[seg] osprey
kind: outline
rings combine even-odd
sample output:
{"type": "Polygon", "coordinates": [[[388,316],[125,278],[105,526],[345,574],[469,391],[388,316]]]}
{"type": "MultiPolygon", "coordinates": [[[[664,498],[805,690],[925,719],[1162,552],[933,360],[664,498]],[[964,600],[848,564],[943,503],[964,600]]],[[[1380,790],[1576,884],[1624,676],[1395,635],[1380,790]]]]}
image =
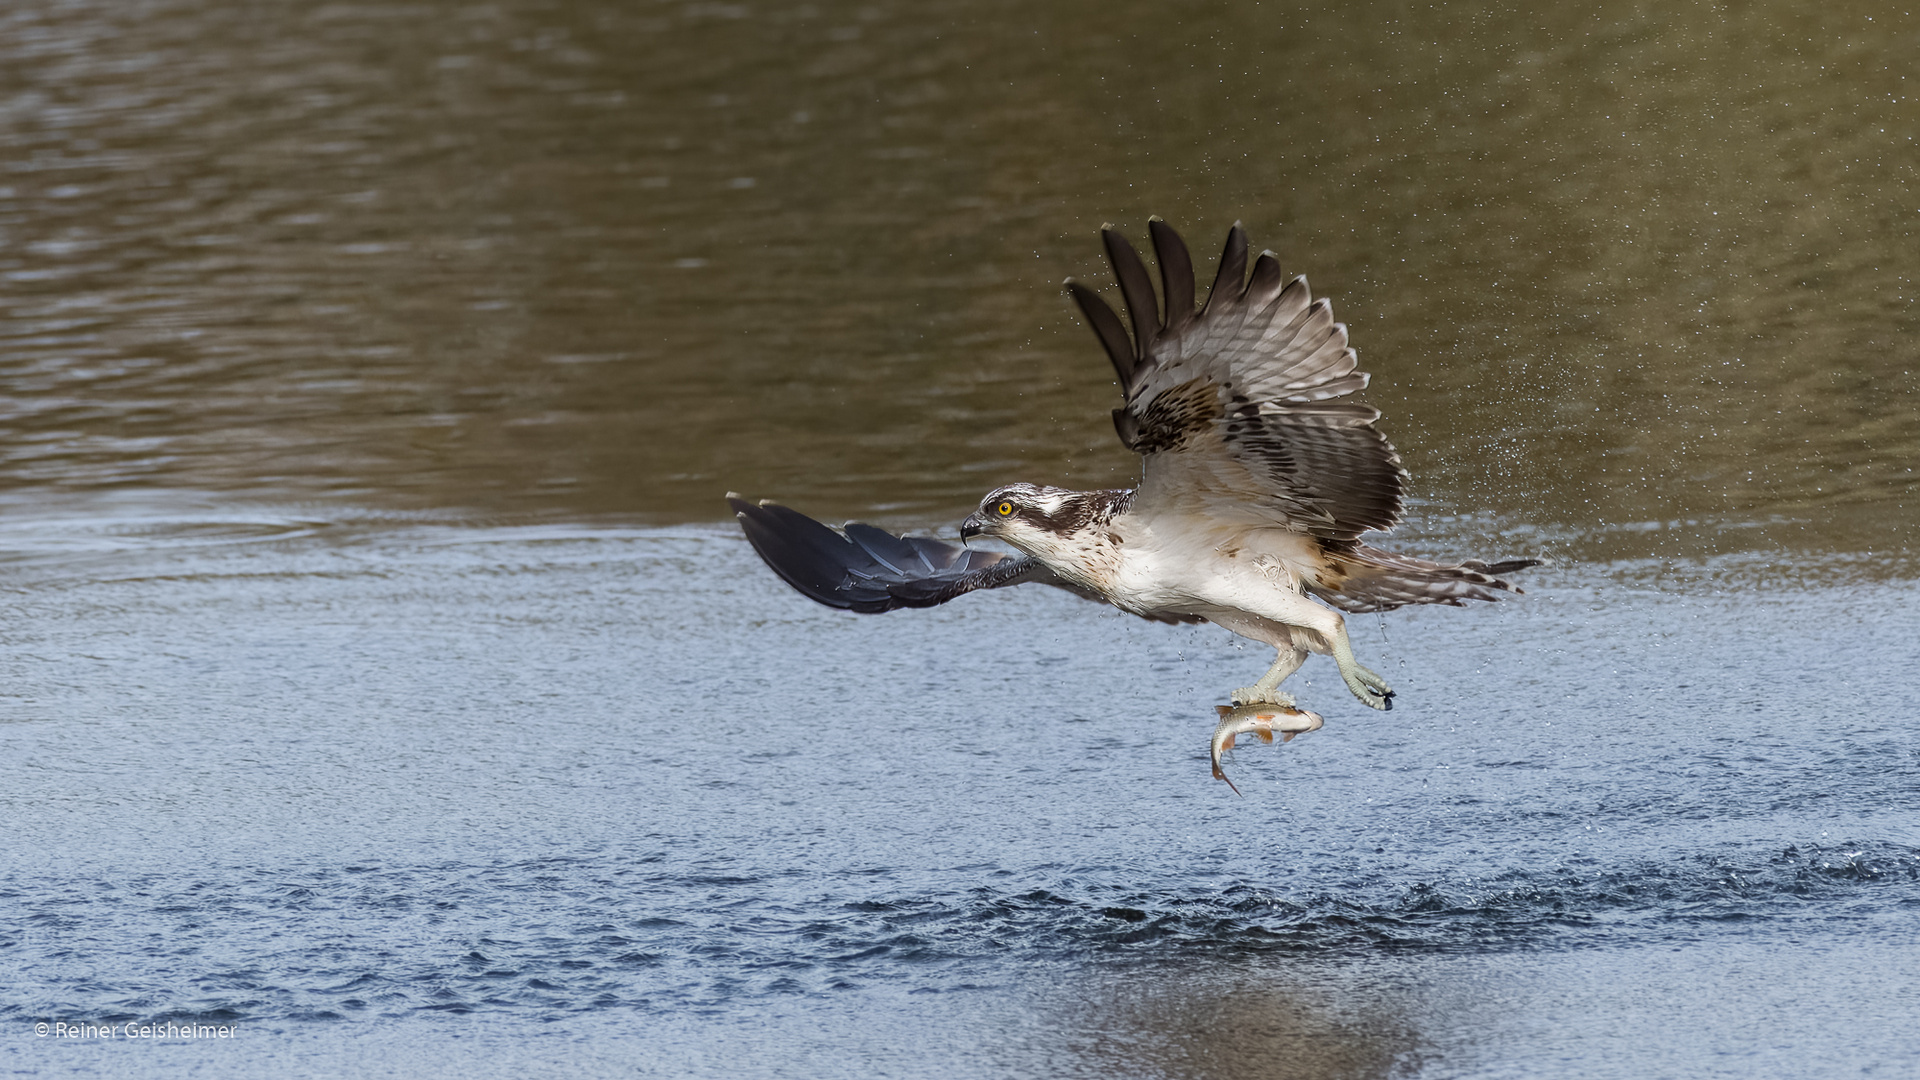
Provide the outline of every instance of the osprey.
{"type": "Polygon", "coordinates": [[[1132,245],[1109,225],[1101,235],[1133,327],[1132,335],[1098,293],[1075,281],[1065,283],[1118,373],[1126,404],[1112,413],[1121,442],[1142,456],[1143,478],[1136,490],[1077,491],[1019,482],[995,489],[959,527],[963,541],[982,535],[1009,543],[1020,555],[981,551],[850,522],[841,534],[787,507],[728,496],[750,542],[770,567],[799,592],[827,606],[867,613],[936,605],[973,591],[1031,582],[1056,585],[1146,618],[1166,622],[1210,622],[1277,649],[1276,661],[1262,678],[1232,695],[1236,704],[1294,704],[1278,685],[1312,653],[1331,654],[1353,696],[1374,709],[1390,709],[1393,693],[1380,676],[1356,662],[1341,613],[1383,611],[1411,604],[1460,604],[1520,590],[1497,576],[1535,564],[1536,560],[1442,564],[1386,551],[1361,541],[1364,532],[1390,529],[1401,517],[1405,476],[1394,448],[1374,427],[1379,411],[1341,398],[1369,384],[1327,299],[1312,300],[1305,277],[1285,281],[1273,252],[1262,252],[1247,275],[1247,236],[1238,223],[1230,230],[1206,304],[1195,310],[1195,274],[1186,245],[1172,228],[1156,217],[1148,222],[1165,300],[1163,312],[1147,271],[1132,245]]]}

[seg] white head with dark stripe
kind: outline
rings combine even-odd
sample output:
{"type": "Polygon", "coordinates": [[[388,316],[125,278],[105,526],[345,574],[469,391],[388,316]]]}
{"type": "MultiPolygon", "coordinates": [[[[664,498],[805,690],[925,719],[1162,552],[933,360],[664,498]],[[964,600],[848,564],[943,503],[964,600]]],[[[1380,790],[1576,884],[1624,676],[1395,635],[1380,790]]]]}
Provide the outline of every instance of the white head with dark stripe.
{"type": "Polygon", "coordinates": [[[982,535],[999,539],[1057,569],[1088,568],[1092,548],[1109,547],[1114,542],[1105,526],[1131,502],[1131,491],[1084,492],[1027,483],[1014,483],[996,489],[985,496],[976,511],[963,522],[960,530],[963,540],[982,535]]]}

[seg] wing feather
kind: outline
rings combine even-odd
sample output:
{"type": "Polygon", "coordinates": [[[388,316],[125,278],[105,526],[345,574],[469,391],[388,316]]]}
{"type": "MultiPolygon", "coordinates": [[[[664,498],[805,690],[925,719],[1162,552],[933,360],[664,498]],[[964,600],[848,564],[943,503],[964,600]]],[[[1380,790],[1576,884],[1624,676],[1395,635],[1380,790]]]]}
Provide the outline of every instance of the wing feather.
{"type": "Polygon", "coordinates": [[[1119,317],[1097,293],[1070,278],[1065,285],[1102,344],[1123,385],[1127,386],[1133,378],[1135,370],[1134,348],[1119,317]]]}
{"type": "Polygon", "coordinates": [[[930,607],[972,592],[1029,582],[1062,584],[1032,558],[967,548],[927,538],[898,536],[859,522],[847,524],[844,534],[792,509],[768,502],[755,504],[731,495],[727,498],[752,546],[772,570],[800,593],[826,606],[863,613],[879,613],[903,607],[930,607]]]}
{"type": "Polygon", "coordinates": [[[1241,514],[1256,524],[1278,524],[1341,542],[1397,523],[1403,503],[1404,476],[1397,453],[1373,425],[1380,414],[1369,406],[1333,401],[1368,385],[1343,323],[1335,321],[1329,301],[1313,299],[1304,276],[1287,281],[1273,252],[1261,252],[1248,276],[1248,239],[1238,222],[1229,232],[1205,306],[1193,310],[1193,268],[1186,246],[1175,231],[1157,218],[1149,222],[1165,295],[1164,316],[1155,301],[1150,278],[1131,244],[1110,227],[1101,234],[1133,324],[1131,339],[1114,311],[1089,288],[1074,282],[1069,286],[1119,372],[1127,404],[1114,415],[1121,440],[1146,458],[1142,500],[1168,502],[1170,510],[1241,514]]]}
{"type": "Polygon", "coordinates": [[[1210,290],[1204,315],[1212,312],[1217,304],[1222,308],[1236,306],[1245,276],[1248,238],[1241,224],[1237,221],[1230,230],[1219,262],[1215,280],[1210,290]]]}
{"type": "Polygon", "coordinates": [[[1540,564],[1536,559],[1514,559],[1491,564],[1472,559],[1452,566],[1386,551],[1357,542],[1333,545],[1327,551],[1329,572],[1322,582],[1307,586],[1310,592],[1334,606],[1352,613],[1386,611],[1413,604],[1463,606],[1467,600],[1496,601],[1502,592],[1521,593],[1521,589],[1499,576],[1540,564]]]}
{"type": "Polygon", "coordinates": [[[1284,285],[1284,279],[1276,256],[1270,251],[1264,251],[1255,262],[1253,272],[1245,290],[1244,303],[1253,309],[1265,309],[1277,298],[1284,285]]]}
{"type": "Polygon", "coordinates": [[[1176,232],[1159,217],[1149,219],[1149,228],[1162,279],[1165,302],[1164,332],[1175,333],[1185,328],[1194,318],[1196,284],[1192,263],[1187,248],[1176,232]]]}
{"type": "Polygon", "coordinates": [[[1122,292],[1130,320],[1136,327],[1159,324],[1159,308],[1151,280],[1137,252],[1126,238],[1108,225],[1101,230],[1104,245],[1122,292]]]}

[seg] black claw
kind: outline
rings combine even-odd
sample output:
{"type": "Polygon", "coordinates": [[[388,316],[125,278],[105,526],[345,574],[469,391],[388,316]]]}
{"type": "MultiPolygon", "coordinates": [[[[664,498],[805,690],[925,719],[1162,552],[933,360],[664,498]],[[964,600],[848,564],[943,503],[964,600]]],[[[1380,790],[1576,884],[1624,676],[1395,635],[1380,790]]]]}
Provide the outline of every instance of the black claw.
{"type": "Polygon", "coordinates": [[[1383,703],[1382,707],[1382,711],[1392,711],[1394,693],[1390,691],[1382,696],[1383,703]]]}

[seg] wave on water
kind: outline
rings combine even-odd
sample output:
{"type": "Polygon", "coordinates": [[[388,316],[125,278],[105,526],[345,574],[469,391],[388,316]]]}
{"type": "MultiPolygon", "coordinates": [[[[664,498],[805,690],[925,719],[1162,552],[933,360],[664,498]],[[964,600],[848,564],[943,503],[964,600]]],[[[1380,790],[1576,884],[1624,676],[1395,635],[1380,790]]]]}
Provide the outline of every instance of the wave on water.
{"type": "Polygon", "coordinates": [[[1514,869],[1481,880],[1408,879],[1381,872],[1305,894],[1242,881],[1199,892],[1189,876],[1155,883],[1115,868],[1014,871],[975,866],[951,872],[970,883],[945,890],[907,889],[887,871],[834,875],[795,870],[769,874],[663,872],[659,856],[638,862],[601,855],[489,866],[353,867],[278,875],[236,870],[236,879],[147,876],[115,881],[16,881],[2,895],[21,913],[0,942],[16,976],[6,1018],[85,1015],[107,1022],[131,1019],[333,1019],[439,1011],[512,1011],[547,1017],[610,1007],[701,1009],[732,1001],[884,984],[915,992],[955,992],[1001,981],[1007,965],[1117,957],[1278,952],[1349,955],[1368,950],[1497,950],[1604,946],[1611,941],[1686,941],[1738,923],[1755,932],[1817,919],[1824,929],[1920,907],[1920,848],[1875,844],[1702,853],[1661,863],[1514,869]]]}

